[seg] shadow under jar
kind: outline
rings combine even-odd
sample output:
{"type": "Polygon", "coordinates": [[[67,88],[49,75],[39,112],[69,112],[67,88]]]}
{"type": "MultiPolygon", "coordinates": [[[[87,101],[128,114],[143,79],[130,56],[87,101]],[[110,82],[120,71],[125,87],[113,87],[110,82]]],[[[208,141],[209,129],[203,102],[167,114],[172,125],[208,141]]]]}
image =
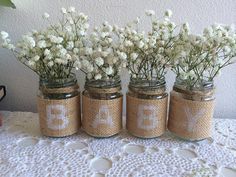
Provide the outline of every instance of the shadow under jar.
{"type": "Polygon", "coordinates": [[[164,79],[159,81],[135,80],[131,79],[129,86],[129,90],[127,94],[127,107],[126,109],[127,113],[126,126],[129,133],[135,136],[142,138],[152,138],[160,136],[165,132],[166,128],[168,99],[168,95],[166,92],[166,84],[164,79]]]}
{"type": "Polygon", "coordinates": [[[42,134],[47,136],[54,137],[63,137],[77,133],[81,125],[80,120],[81,116],[80,115],[80,92],[78,91],[79,87],[76,78],[73,73],[69,78],[64,79],[60,79],[50,80],[40,79],[39,87],[38,102],[38,109],[39,115],[40,127],[42,134]]]}
{"type": "Polygon", "coordinates": [[[82,126],[86,133],[92,136],[97,137],[109,137],[119,133],[122,128],[122,106],[123,96],[121,92],[121,82],[119,78],[115,80],[100,80],[86,81],[85,86],[85,90],[83,91],[82,108],[82,126]]]}
{"type": "Polygon", "coordinates": [[[204,81],[198,84],[194,87],[190,89],[186,86],[186,81],[177,78],[172,91],[170,95],[170,103],[168,125],[168,130],[178,137],[187,140],[191,141],[195,141],[205,139],[211,136],[211,128],[214,110],[214,104],[215,100],[214,93],[214,86],[213,82],[208,82],[204,81]]]}

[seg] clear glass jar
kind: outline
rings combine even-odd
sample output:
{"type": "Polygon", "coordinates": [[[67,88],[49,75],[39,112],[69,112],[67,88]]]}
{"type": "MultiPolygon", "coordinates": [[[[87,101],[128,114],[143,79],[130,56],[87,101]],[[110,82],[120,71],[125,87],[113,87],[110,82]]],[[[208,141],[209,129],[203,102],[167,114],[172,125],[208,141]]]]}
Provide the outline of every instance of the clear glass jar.
{"type": "Polygon", "coordinates": [[[80,124],[80,94],[75,74],[72,74],[69,78],[63,79],[47,80],[41,78],[39,84],[38,105],[38,109],[40,122],[40,126],[42,134],[52,137],[62,137],[74,134],[79,130],[80,124]]]}
{"type": "Polygon", "coordinates": [[[105,100],[109,100],[118,98],[122,97],[121,88],[121,81],[119,80],[109,80],[105,81],[101,80],[95,80],[91,81],[86,81],[85,86],[85,90],[83,91],[83,95],[84,95],[91,98],[105,100]]]}
{"type": "Polygon", "coordinates": [[[143,138],[152,138],[157,137],[163,134],[166,129],[167,113],[168,95],[166,91],[166,84],[164,79],[158,81],[150,80],[152,81],[146,80],[137,80],[131,79],[129,86],[129,90],[127,94],[127,111],[126,109],[127,114],[126,119],[127,117],[126,125],[127,129],[132,135],[143,138]]]}
{"type": "Polygon", "coordinates": [[[119,78],[114,80],[94,80],[86,81],[85,85],[85,89],[83,92],[83,100],[82,109],[83,113],[82,124],[83,128],[87,134],[96,137],[109,137],[119,133],[122,127],[122,104],[123,96],[121,92],[121,82],[119,78]]]}
{"type": "Polygon", "coordinates": [[[179,78],[176,78],[176,80],[174,84],[173,91],[175,91],[183,97],[188,100],[199,101],[204,101],[213,100],[215,99],[214,92],[214,83],[209,81],[203,81],[199,83],[198,83],[193,87],[189,87],[187,81],[179,78]]]}
{"type": "Polygon", "coordinates": [[[178,137],[187,140],[192,141],[201,140],[207,138],[211,136],[211,124],[213,116],[214,110],[214,102],[215,98],[214,93],[214,86],[213,82],[203,81],[190,88],[185,80],[180,79],[176,77],[176,81],[174,85],[173,90],[171,93],[170,102],[169,115],[168,126],[168,130],[178,137]]]}

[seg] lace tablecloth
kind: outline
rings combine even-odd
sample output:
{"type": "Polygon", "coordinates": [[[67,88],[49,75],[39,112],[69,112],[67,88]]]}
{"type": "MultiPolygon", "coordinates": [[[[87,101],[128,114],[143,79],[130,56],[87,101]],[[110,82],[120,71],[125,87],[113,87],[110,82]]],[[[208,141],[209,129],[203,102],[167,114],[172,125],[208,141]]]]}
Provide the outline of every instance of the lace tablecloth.
{"type": "Polygon", "coordinates": [[[167,177],[176,176],[197,176],[201,177],[206,176],[232,176],[236,177],[236,120],[222,119],[215,119],[213,137],[204,141],[194,142],[188,142],[177,139],[167,133],[163,136],[159,138],[149,139],[141,139],[130,136],[124,129],[119,135],[110,138],[96,139],[87,135],[82,131],[72,136],[64,138],[51,138],[45,137],[40,134],[38,119],[38,115],[34,113],[24,112],[9,112],[1,111],[4,118],[2,127],[0,127],[0,176],[6,177],[9,176],[28,176],[32,177],[36,176],[41,177],[58,176],[115,176],[119,177],[144,176],[167,177]]]}

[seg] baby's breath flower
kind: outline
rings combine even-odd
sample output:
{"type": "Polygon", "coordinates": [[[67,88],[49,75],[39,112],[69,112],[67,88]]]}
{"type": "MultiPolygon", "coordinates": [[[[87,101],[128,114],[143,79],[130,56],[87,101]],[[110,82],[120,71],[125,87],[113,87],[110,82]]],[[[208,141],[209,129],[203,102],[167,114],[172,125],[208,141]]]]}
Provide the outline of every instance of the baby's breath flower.
{"type": "Polygon", "coordinates": [[[45,49],[44,51],[44,55],[47,56],[51,54],[51,53],[49,49],[45,49]]]}
{"type": "Polygon", "coordinates": [[[69,41],[67,44],[66,49],[71,50],[74,48],[74,42],[73,41],[69,41]]]}
{"type": "Polygon", "coordinates": [[[44,20],[45,19],[47,19],[51,16],[49,14],[45,12],[43,15],[44,20]]]}
{"type": "Polygon", "coordinates": [[[127,57],[126,53],[122,52],[118,52],[118,55],[121,60],[126,60],[127,58],[127,57]]]}
{"type": "Polygon", "coordinates": [[[169,9],[165,11],[165,16],[170,18],[172,15],[173,14],[171,10],[170,11],[169,9]]]}
{"type": "Polygon", "coordinates": [[[117,40],[119,37],[118,31],[120,30],[118,26],[116,29],[107,22],[104,22],[101,26],[95,27],[86,41],[87,45],[81,49],[80,48],[79,54],[80,52],[80,58],[82,58],[81,67],[80,69],[86,74],[86,80],[102,80],[113,79],[117,77],[121,69],[124,65],[125,61],[127,57],[126,53],[119,51],[119,39],[117,40]]]}
{"type": "Polygon", "coordinates": [[[187,32],[191,31],[190,30],[189,24],[188,23],[184,23],[183,25],[183,29],[187,32]]]}
{"type": "Polygon", "coordinates": [[[126,64],[130,74],[131,74],[131,78],[139,79],[154,80],[163,79],[165,75],[170,64],[172,46],[176,38],[176,35],[174,31],[175,27],[176,27],[174,23],[169,20],[169,18],[172,14],[171,10],[167,10],[164,16],[164,20],[155,20],[158,18],[154,18],[155,12],[151,10],[145,12],[151,19],[152,30],[148,32],[142,31],[144,32],[139,32],[136,30],[138,25],[134,22],[129,24],[125,26],[124,30],[119,30],[119,34],[120,38],[119,37],[120,44],[119,46],[120,52],[126,53],[127,58],[125,64],[126,64]]]}
{"type": "Polygon", "coordinates": [[[138,56],[138,54],[136,53],[131,53],[131,60],[136,60],[138,56]]]}
{"type": "Polygon", "coordinates": [[[53,63],[55,62],[52,61],[48,62],[47,66],[48,65],[50,67],[51,67],[55,64],[53,63]]]}
{"type": "Polygon", "coordinates": [[[95,76],[95,80],[100,80],[102,77],[102,75],[100,74],[96,74],[95,76]]]}
{"type": "Polygon", "coordinates": [[[147,16],[154,16],[155,14],[156,13],[152,10],[146,10],[145,13],[147,16]]]}
{"type": "Polygon", "coordinates": [[[3,31],[1,31],[1,38],[5,40],[6,39],[8,38],[9,34],[7,32],[3,31]]]}
{"type": "Polygon", "coordinates": [[[189,88],[192,88],[204,81],[213,81],[216,76],[219,76],[220,71],[226,66],[233,63],[233,59],[236,55],[236,39],[235,31],[228,26],[220,25],[213,25],[209,27],[204,29],[201,35],[190,34],[189,25],[186,23],[182,25],[181,32],[178,37],[173,46],[174,50],[172,57],[173,57],[172,66],[172,70],[176,73],[178,78],[185,80],[189,88]]]}
{"type": "Polygon", "coordinates": [[[124,44],[126,47],[132,46],[133,44],[130,40],[126,40],[124,44]]]}
{"type": "Polygon", "coordinates": [[[145,44],[144,43],[143,41],[139,41],[138,43],[138,47],[141,48],[143,48],[145,44]]]}
{"type": "Polygon", "coordinates": [[[41,58],[37,55],[33,57],[33,61],[37,62],[37,61],[41,58]]]}
{"type": "Polygon", "coordinates": [[[134,22],[135,24],[139,24],[140,22],[140,18],[138,16],[134,22]]]}
{"type": "Polygon", "coordinates": [[[31,48],[31,49],[35,47],[35,41],[33,37],[26,35],[24,35],[23,38],[23,40],[28,47],[31,48]]]}
{"type": "Polygon", "coordinates": [[[37,45],[38,45],[39,48],[46,48],[47,44],[46,46],[46,41],[44,40],[40,40],[37,45]]]}
{"type": "Polygon", "coordinates": [[[100,57],[99,57],[95,59],[95,63],[99,66],[102,66],[104,64],[104,60],[100,57]]]}
{"type": "Polygon", "coordinates": [[[70,13],[74,13],[75,11],[75,7],[72,7],[72,6],[68,8],[68,12],[70,13]]]}
{"type": "Polygon", "coordinates": [[[68,13],[67,12],[66,8],[62,7],[64,8],[61,8],[61,12],[64,14],[68,13]]]}
{"type": "Polygon", "coordinates": [[[34,67],[35,66],[35,62],[31,60],[29,62],[28,60],[28,64],[30,67],[34,67]]]}
{"type": "MultiPolygon", "coordinates": [[[[2,41],[1,46],[8,49],[12,50],[19,60],[21,62],[26,65],[35,72],[42,78],[47,79],[61,79],[68,78],[71,74],[73,72],[73,68],[80,68],[81,64],[80,60],[81,50],[84,46],[85,36],[89,26],[88,23],[87,16],[82,13],[75,13],[75,9],[76,8],[71,7],[67,10],[64,8],[61,9],[62,13],[65,14],[60,21],[60,23],[50,24],[50,26],[45,29],[37,31],[33,30],[25,35],[23,35],[22,39],[15,45],[11,44],[8,33],[3,31],[0,33],[1,41],[2,41]],[[68,13],[73,13],[73,15],[65,15],[68,13]],[[70,23],[66,23],[69,17],[70,23]],[[77,32],[83,33],[80,36],[77,32]],[[75,25],[74,21],[78,21],[75,25]]],[[[44,12],[43,17],[45,19],[49,18],[49,14],[44,12]]],[[[89,67],[90,70],[93,70],[93,67],[89,67]]],[[[91,51],[86,53],[91,54],[91,51]]]]}
{"type": "Polygon", "coordinates": [[[112,67],[110,65],[109,67],[105,69],[106,74],[109,75],[113,74],[113,70],[114,71],[112,67]]]}
{"type": "Polygon", "coordinates": [[[62,37],[58,37],[53,35],[50,35],[50,41],[53,43],[60,44],[63,40],[63,38],[62,37]]]}

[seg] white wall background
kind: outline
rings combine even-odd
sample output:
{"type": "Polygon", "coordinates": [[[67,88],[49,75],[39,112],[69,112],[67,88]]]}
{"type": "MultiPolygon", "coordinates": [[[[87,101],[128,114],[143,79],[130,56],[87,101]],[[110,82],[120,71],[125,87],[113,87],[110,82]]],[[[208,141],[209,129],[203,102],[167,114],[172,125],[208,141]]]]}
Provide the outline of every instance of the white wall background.
{"type": "MultiPolygon", "coordinates": [[[[23,34],[32,29],[40,29],[47,24],[40,18],[44,12],[48,12],[54,20],[59,16],[59,9],[62,7],[76,6],[75,7],[89,16],[91,26],[97,25],[106,20],[111,23],[120,25],[124,24],[138,16],[144,17],[144,11],[147,9],[152,9],[156,11],[157,15],[162,15],[165,9],[172,9],[174,14],[173,19],[176,23],[185,21],[189,22],[192,29],[195,33],[200,33],[204,27],[214,23],[236,24],[236,0],[14,0],[17,10],[0,7],[0,30],[8,31],[14,41],[18,40],[23,34]]],[[[37,112],[36,105],[36,96],[38,88],[38,77],[16,60],[10,52],[4,49],[0,49],[0,83],[7,86],[8,95],[0,104],[0,110],[23,111],[30,111],[37,112]]],[[[217,101],[215,112],[215,117],[228,118],[236,118],[236,65],[232,65],[225,69],[220,77],[216,79],[217,91],[216,95],[217,101]]],[[[170,90],[174,81],[174,75],[169,73],[167,77],[168,86],[170,90]]],[[[126,93],[128,81],[128,74],[122,76],[124,87],[123,91],[126,93]]],[[[78,73],[78,79],[81,86],[83,86],[85,76],[78,73]]],[[[145,27],[148,21],[143,26],[145,27]]]]}

